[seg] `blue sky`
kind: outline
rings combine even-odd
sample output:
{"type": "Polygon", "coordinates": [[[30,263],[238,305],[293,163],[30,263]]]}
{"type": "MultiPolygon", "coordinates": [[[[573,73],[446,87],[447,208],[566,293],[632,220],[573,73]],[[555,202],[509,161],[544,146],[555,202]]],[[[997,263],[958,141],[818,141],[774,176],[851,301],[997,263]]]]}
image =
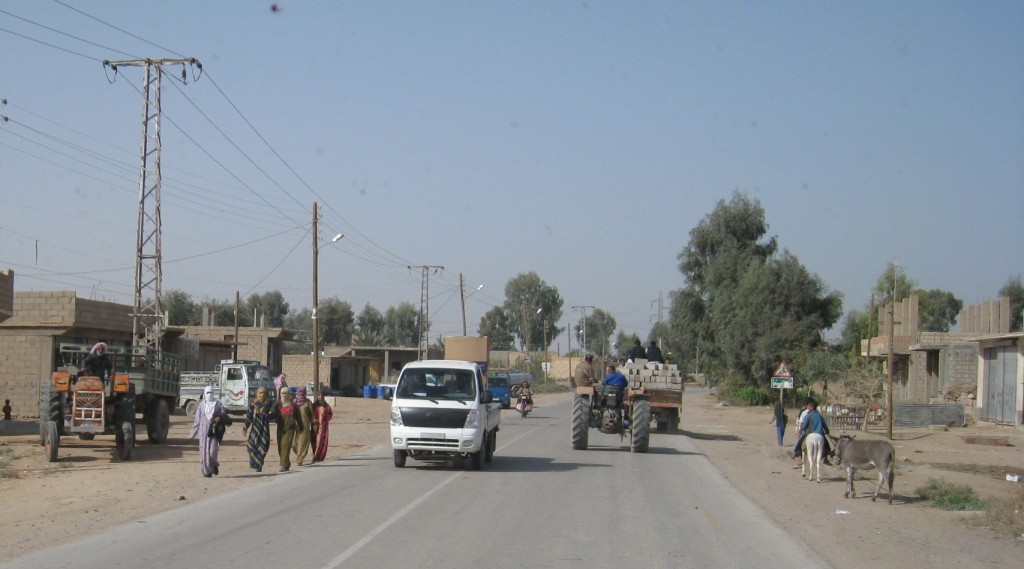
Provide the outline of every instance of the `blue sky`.
{"type": "Polygon", "coordinates": [[[1009,276],[1024,272],[1021,221],[1024,202],[1024,5],[1018,2],[281,2],[171,2],[0,0],[0,112],[10,120],[0,127],[0,266],[15,269],[17,290],[78,289],[82,296],[132,303],[141,119],[140,68],[105,74],[101,60],[196,56],[205,74],[185,85],[165,79],[163,91],[163,289],[183,289],[199,300],[280,289],[294,308],[311,306],[311,203],[321,201],[323,237],[345,232],[345,239],[320,249],[319,294],[382,309],[404,301],[420,303],[420,273],[407,265],[444,265],[430,280],[431,337],[462,333],[457,281],[464,272],[468,291],[486,285],[466,302],[470,334],[485,311],[502,302],[504,283],[519,273],[534,270],[566,300],[562,326],[577,316],[572,305],[594,305],[612,313],[623,330],[647,336],[659,296],[684,285],[676,261],[695,224],[738,190],[762,202],[773,235],[831,288],[844,293],[844,309],[864,308],[877,277],[895,260],[923,287],[949,290],[969,304],[993,297],[1009,276]]]}

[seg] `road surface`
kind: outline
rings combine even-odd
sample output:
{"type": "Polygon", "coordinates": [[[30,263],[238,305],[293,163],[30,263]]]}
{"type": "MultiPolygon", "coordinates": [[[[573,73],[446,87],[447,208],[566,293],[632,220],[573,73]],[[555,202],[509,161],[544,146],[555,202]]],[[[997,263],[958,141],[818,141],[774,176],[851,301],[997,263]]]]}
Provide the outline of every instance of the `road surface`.
{"type": "Polygon", "coordinates": [[[654,433],[648,454],[630,454],[627,441],[591,430],[589,451],[570,449],[569,398],[560,398],[523,419],[513,410],[504,411],[494,462],[475,472],[465,463],[442,465],[409,460],[405,469],[394,468],[390,448],[383,446],[368,453],[276,476],[274,480],[119,526],[100,536],[46,550],[0,566],[4,568],[45,568],[108,569],[115,567],[181,568],[185,567],[310,568],[404,567],[429,569],[562,568],[612,569],[625,566],[655,568],[822,568],[830,565],[803,543],[787,534],[742,494],[681,435],[654,433]]]}

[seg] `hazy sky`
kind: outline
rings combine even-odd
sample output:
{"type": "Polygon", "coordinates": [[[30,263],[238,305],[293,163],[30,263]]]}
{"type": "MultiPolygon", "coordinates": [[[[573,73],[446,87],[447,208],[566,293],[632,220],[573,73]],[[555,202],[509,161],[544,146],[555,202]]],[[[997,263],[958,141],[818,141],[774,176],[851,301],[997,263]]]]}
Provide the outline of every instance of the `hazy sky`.
{"type": "MultiPolygon", "coordinates": [[[[357,2],[0,0],[0,112],[10,120],[0,126],[0,268],[14,268],[17,290],[77,289],[81,295],[131,304],[138,204],[142,69],[132,66],[105,73],[102,60],[196,57],[205,73],[184,85],[165,76],[162,95],[164,290],[183,289],[202,301],[280,289],[294,308],[311,307],[311,203],[322,202],[321,236],[347,235],[320,250],[319,295],[384,309],[404,301],[419,305],[421,273],[408,265],[444,265],[429,278],[431,337],[461,333],[458,281],[464,272],[468,291],[486,285],[466,302],[470,334],[485,311],[502,302],[508,279],[533,270],[565,298],[563,326],[578,315],[572,305],[594,305],[614,315],[621,329],[645,336],[657,315],[657,298],[684,286],[677,264],[692,227],[737,190],[761,201],[773,235],[831,288],[844,293],[844,309],[864,308],[877,277],[895,260],[923,287],[949,290],[969,304],[994,297],[1010,275],[1024,273],[1024,2],[1000,2],[550,2],[357,2]]],[[[565,349],[564,333],[551,346],[565,349]]]]}

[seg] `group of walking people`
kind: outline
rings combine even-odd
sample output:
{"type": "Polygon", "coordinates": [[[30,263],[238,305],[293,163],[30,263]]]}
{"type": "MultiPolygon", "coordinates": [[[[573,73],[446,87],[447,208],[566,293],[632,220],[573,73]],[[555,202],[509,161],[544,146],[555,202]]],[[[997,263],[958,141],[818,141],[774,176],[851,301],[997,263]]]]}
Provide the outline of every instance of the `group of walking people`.
{"type": "MultiPolygon", "coordinates": [[[[329,444],[329,426],[334,411],[326,401],[323,392],[318,393],[314,402],[309,399],[305,387],[298,387],[294,394],[287,385],[285,374],[276,377],[277,401],[270,401],[266,387],[257,389],[255,398],[248,407],[243,425],[242,433],[247,436],[247,450],[250,468],[258,472],[262,472],[271,443],[271,421],[275,423],[280,472],[290,471],[293,461],[299,466],[304,466],[311,449],[312,453],[311,463],[321,462],[325,459],[329,444]]],[[[204,398],[197,410],[189,438],[199,437],[200,465],[204,478],[219,474],[218,452],[224,429],[231,421],[223,404],[215,399],[212,385],[204,389],[204,398]]]]}

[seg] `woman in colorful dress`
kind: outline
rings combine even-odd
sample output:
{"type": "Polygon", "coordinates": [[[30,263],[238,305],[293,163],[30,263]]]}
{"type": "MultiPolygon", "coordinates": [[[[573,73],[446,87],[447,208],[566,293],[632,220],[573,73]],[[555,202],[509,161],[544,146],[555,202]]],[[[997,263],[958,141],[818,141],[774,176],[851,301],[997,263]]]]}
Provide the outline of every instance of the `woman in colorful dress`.
{"type": "Polygon", "coordinates": [[[311,445],[311,441],[313,418],[313,408],[312,404],[307,397],[307,391],[305,387],[299,387],[296,392],[295,401],[295,406],[297,411],[300,424],[300,428],[294,439],[293,448],[296,454],[296,461],[299,466],[303,466],[311,445]]]}
{"type": "Polygon", "coordinates": [[[329,423],[333,417],[333,411],[330,405],[326,402],[324,394],[322,390],[316,397],[316,401],[313,406],[313,423],[314,453],[312,463],[322,462],[325,458],[327,452],[329,441],[329,423]]]}
{"type": "Polygon", "coordinates": [[[189,437],[194,438],[199,434],[199,449],[201,470],[204,477],[210,477],[214,475],[219,475],[219,464],[218,459],[220,440],[216,437],[210,435],[211,426],[218,424],[226,425],[229,421],[226,410],[220,401],[215,400],[212,386],[207,386],[204,390],[202,401],[197,409],[189,437]]]}
{"type": "Polygon", "coordinates": [[[270,417],[273,405],[268,399],[266,388],[261,387],[257,391],[255,399],[249,407],[243,425],[243,436],[248,432],[247,445],[250,467],[261,473],[270,444],[270,417]]]}

